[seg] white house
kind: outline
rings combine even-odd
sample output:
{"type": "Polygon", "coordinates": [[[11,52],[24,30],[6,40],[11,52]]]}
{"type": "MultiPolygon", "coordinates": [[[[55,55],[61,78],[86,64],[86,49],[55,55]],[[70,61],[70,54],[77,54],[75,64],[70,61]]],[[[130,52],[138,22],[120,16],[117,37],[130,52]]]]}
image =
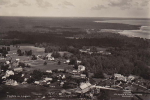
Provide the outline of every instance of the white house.
{"type": "Polygon", "coordinates": [[[8,61],[6,61],[6,64],[10,64],[10,62],[8,61]]]}
{"type": "Polygon", "coordinates": [[[21,68],[14,68],[14,71],[17,72],[22,72],[23,70],[23,68],[19,67],[21,68]]]}
{"type": "Polygon", "coordinates": [[[48,53],[46,57],[49,58],[47,59],[52,61],[55,60],[54,57],[50,56],[52,55],[52,53],[48,53]]]}
{"type": "Polygon", "coordinates": [[[78,66],[78,71],[85,71],[85,66],[81,65],[78,66]]]}
{"type": "Polygon", "coordinates": [[[65,63],[67,64],[70,63],[70,60],[69,59],[64,62],[65,63]]]}
{"type": "Polygon", "coordinates": [[[124,76],[120,74],[114,74],[114,78],[119,81],[125,81],[126,82],[127,81],[127,77],[124,76]]]}
{"type": "Polygon", "coordinates": [[[18,62],[21,60],[19,58],[15,60],[18,62]]]}
{"type": "Polygon", "coordinates": [[[79,87],[75,92],[78,93],[84,93],[88,92],[91,88],[92,85],[88,82],[84,83],[81,83],[79,87]]]}
{"type": "Polygon", "coordinates": [[[52,81],[52,78],[49,78],[47,77],[43,79],[47,82],[48,81],[52,81]]]}
{"type": "Polygon", "coordinates": [[[56,59],[53,57],[48,57],[48,60],[53,61],[56,59]]]}
{"type": "Polygon", "coordinates": [[[46,70],[47,73],[52,73],[52,70],[46,70]]]}
{"type": "Polygon", "coordinates": [[[132,81],[136,78],[132,75],[129,75],[128,78],[128,80],[132,81]]]}
{"type": "Polygon", "coordinates": [[[86,75],[84,74],[79,75],[82,77],[80,78],[86,78],[86,75]]]}
{"type": "Polygon", "coordinates": [[[78,71],[76,70],[72,70],[72,74],[78,74],[78,71]]]}
{"type": "Polygon", "coordinates": [[[33,82],[38,85],[41,83],[38,81],[33,82]]]}
{"type": "Polygon", "coordinates": [[[78,60],[77,59],[77,64],[79,64],[83,61],[78,60]]]}
{"type": "Polygon", "coordinates": [[[67,77],[63,74],[61,78],[64,79],[67,77]]]}
{"type": "Polygon", "coordinates": [[[11,70],[7,70],[6,73],[6,75],[4,76],[9,77],[10,75],[14,75],[14,72],[11,70]]]}
{"type": "Polygon", "coordinates": [[[6,83],[4,84],[9,85],[15,86],[18,85],[17,81],[13,80],[9,79],[11,80],[6,80],[6,83]]]}

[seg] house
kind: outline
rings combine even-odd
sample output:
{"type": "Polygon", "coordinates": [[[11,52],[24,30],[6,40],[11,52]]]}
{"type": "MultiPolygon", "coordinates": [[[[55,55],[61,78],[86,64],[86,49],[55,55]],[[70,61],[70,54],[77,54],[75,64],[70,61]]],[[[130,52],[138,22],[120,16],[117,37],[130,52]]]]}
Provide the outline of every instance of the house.
{"type": "Polygon", "coordinates": [[[72,70],[72,74],[78,74],[78,71],[76,70],[72,70]]]}
{"type": "Polygon", "coordinates": [[[6,73],[6,75],[4,76],[9,77],[10,75],[14,75],[14,72],[11,70],[7,70],[6,73]]]}
{"type": "Polygon", "coordinates": [[[67,77],[63,74],[61,78],[64,79],[67,77]]]}
{"type": "Polygon", "coordinates": [[[77,88],[75,92],[78,93],[85,93],[89,91],[91,89],[92,85],[88,82],[84,83],[81,83],[79,87],[77,88]]]}
{"type": "Polygon", "coordinates": [[[66,70],[62,69],[57,69],[57,71],[58,71],[62,72],[66,70]]]}
{"type": "Polygon", "coordinates": [[[27,82],[28,78],[24,78],[24,82],[27,82]]]}
{"type": "Polygon", "coordinates": [[[102,55],[111,55],[111,53],[109,52],[103,52],[102,55]]]}
{"type": "Polygon", "coordinates": [[[66,69],[66,73],[68,73],[72,74],[72,70],[70,69],[66,69]]]}
{"type": "Polygon", "coordinates": [[[47,77],[43,79],[47,82],[48,81],[52,81],[52,78],[49,78],[47,77]]]}
{"type": "Polygon", "coordinates": [[[14,71],[17,72],[22,72],[23,70],[23,68],[19,67],[21,68],[14,68],[14,71]]]}
{"type": "Polygon", "coordinates": [[[78,74],[74,74],[70,76],[73,78],[80,78],[82,77],[78,74]]]}
{"type": "Polygon", "coordinates": [[[17,81],[13,80],[9,79],[11,80],[6,80],[5,86],[6,85],[10,85],[14,86],[18,85],[17,81]]]}
{"type": "Polygon", "coordinates": [[[21,77],[24,77],[25,75],[26,74],[22,74],[21,77]]]}
{"type": "Polygon", "coordinates": [[[60,83],[61,88],[64,84],[64,82],[60,82],[60,83]]]}
{"type": "Polygon", "coordinates": [[[67,60],[63,63],[67,64],[70,63],[70,60],[67,60]]]}
{"type": "Polygon", "coordinates": [[[48,53],[46,57],[49,57],[47,58],[51,57],[52,53],[48,53]]]}
{"type": "Polygon", "coordinates": [[[10,64],[10,62],[8,61],[6,61],[6,64],[10,64]]]}
{"type": "Polygon", "coordinates": [[[86,75],[84,74],[74,74],[70,77],[75,78],[86,78],[86,75]]]}
{"type": "Polygon", "coordinates": [[[53,61],[55,60],[54,57],[48,57],[48,60],[53,61]]]}
{"type": "Polygon", "coordinates": [[[127,80],[128,79],[124,76],[120,74],[114,74],[114,78],[119,81],[123,81],[126,82],[127,80]]]}
{"type": "Polygon", "coordinates": [[[86,75],[85,74],[81,74],[80,77],[82,78],[86,78],[86,75]]]}
{"type": "Polygon", "coordinates": [[[77,64],[79,64],[83,61],[78,60],[77,59],[77,64]]]}
{"type": "Polygon", "coordinates": [[[33,82],[38,85],[41,83],[38,81],[33,82]]]}
{"type": "Polygon", "coordinates": [[[78,66],[78,71],[85,71],[85,66],[81,65],[78,66]]]}
{"type": "Polygon", "coordinates": [[[51,82],[47,82],[47,85],[51,84],[51,82]]]}
{"type": "Polygon", "coordinates": [[[21,60],[19,58],[15,60],[18,62],[21,60]]]}
{"type": "Polygon", "coordinates": [[[50,56],[52,55],[52,53],[48,53],[46,57],[47,57],[47,59],[52,61],[55,60],[54,57],[50,56]]]}
{"type": "Polygon", "coordinates": [[[128,81],[132,81],[136,79],[135,78],[133,75],[129,75],[128,77],[128,81]]]}
{"type": "Polygon", "coordinates": [[[39,58],[42,58],[42,55],[38,55],[35,57],[39,58]]]}
{"type": "Polygon", "coordinates": [[[52,70],[46,70],[47,73],[52,73],[52,70]]]}

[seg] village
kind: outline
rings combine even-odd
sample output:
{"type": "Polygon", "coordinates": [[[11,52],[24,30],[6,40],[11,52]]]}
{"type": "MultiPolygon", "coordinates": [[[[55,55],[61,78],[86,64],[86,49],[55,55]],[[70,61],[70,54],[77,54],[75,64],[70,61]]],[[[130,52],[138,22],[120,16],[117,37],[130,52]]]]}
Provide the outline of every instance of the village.
{"type": "MultiPolygon", "coordinates": [[[[114,73],[113,75],[108,75],[104,73],[104,78],[96,78],[94,77],[94,73],[92,73],[86,69],[86,66],[82,65],[82,61],[77,59],[76,62],[77,62],[77,66],[70,64],[71,60],[70,58],[66,59],[62,56],[65,54],[72,55],[71,53],[64,51],[59,51],[60,55],[59,59],[53,55],[55,54],[49,53],[45,53],[43,48],[36,47],[32,46],[2,46],[1,50],[6,51],[8,52],[5,54],[0,53],[0,62],[1,66],[0,71],[0,82],[2,85],[16,87],[18,88],[23,87],[25,88],[28,87],[34,88],[33,87],[46,89],[46,93],[39,92],[35,91],[30,91],[28,95],[29,95],[28,98],[39,98],[43,99],[52,98],[84,98],[89,99],[98,100],[98,96],[104,95],[100,92],[103,90],[114,91],[111,93],[121,93],[125,91],[130,91],[130,97],[136,96],[132,93],[137,92],[150,93],[149,85],[146,85],[150,83],[150,82],[141,78],[141,77],[133,75],[125,76],[118,73],[114,73]]],[[[80,52],[83,53],[87,54],[91,54],[94,53],[89,50],[91,49],[80,49],[80,52]]],[[[103,55],[111,55],[111,53],[110,52],[102,51],[98,51],[103,55]]],[[[10,96],[15,94],[10,93],[8,89],[7,94],[10,98],[14,96],[10,96]]],[[[20,93],[20,95],[24,95],[22,94],[20,93]]],[[[128,97],[129,95],[125,96],[128,97]]],[[[139,98],[140,96],[136,97],[139,98]]]]}

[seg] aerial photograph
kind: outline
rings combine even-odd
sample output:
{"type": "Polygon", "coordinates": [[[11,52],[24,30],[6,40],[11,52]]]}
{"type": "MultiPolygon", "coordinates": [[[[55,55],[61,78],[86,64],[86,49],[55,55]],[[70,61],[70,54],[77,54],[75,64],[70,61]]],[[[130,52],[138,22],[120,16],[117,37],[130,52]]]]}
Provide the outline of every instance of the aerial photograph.
{"type": "Polygon", "coordinates": [[[0,100],[150,100],[150,0],[0,0],[0,100]]]}

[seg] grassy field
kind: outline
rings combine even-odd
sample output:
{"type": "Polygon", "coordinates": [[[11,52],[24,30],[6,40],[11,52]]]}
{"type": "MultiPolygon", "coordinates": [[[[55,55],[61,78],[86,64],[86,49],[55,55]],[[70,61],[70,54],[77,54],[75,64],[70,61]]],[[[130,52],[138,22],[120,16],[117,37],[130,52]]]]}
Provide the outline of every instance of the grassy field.
{"type": "MultiPolygon", "coordinates": [[[[17,59],[20,59],[20,62],[23,62],[31,66],[31,68],[24,68],[25,71],[29,72],[35,70],[39,70],[43,71],[57,69],[73,69],[72,66],[65,64],[62,63],[66,60],[61,58],[61,59],[55,59],[55,61],[43,60],[43,59],[38,58],[37,60],[31,60],[31,56],[19,56],[15,53],[17,53],[17,50],[18,48],[11,46],[10,45],[10,50],[8,55],[11,56],[13,62],[14,61],[17,59]],[[58,61],[60,60],[61,62],[60,66],[59,64],[58,66],[58,61]],[[47,65],[44,65],[44,62],[46,61],[47,63],[47,65]]],[[[36,55],[36,56],[39,55],[45,56],[49,53],[46,53],[44,52],[44,48],[40,48],[32,46],[20,46],[21,51],[30,50],[32,50],[32,53],[36,55]]],[[[65,52],[60,52],[61,56],[65,53],[69,53],[67,54],[71,55],[71,53],[64,51],[65,52]]]]}

